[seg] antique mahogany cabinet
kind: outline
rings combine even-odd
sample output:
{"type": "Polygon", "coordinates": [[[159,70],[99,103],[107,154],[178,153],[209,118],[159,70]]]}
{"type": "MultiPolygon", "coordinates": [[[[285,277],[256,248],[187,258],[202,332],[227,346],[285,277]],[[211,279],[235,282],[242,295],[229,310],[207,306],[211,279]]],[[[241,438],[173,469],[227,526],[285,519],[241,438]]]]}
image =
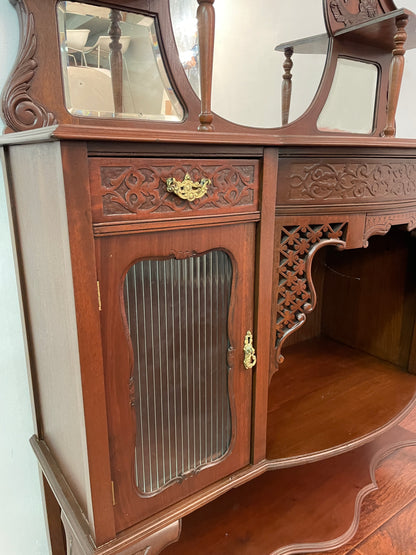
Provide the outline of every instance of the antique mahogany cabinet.
{"type": "Polygon", "coordinates": [[[406,51],[416,46],[415,15],[389,0],[336,0],[295,2],[196,0],[11,0],[19,15],[21,39],[17,62],[2,95],[2,111],[7,130],[1,141],[9,184],[37,420],[37,435],[30,439],[43,473],[52,551],[56,554],[242,553],[261,555],[320,551],[344,544],[356,531],[362,497],[375,486],[374,471],[379,461],[396,448],[416,444],[416,437],[398,425],[416,400],[416,142],[395,137],[395,121],[406,51]],[[323,28],[305,32],[315,16],[323,28]]]}

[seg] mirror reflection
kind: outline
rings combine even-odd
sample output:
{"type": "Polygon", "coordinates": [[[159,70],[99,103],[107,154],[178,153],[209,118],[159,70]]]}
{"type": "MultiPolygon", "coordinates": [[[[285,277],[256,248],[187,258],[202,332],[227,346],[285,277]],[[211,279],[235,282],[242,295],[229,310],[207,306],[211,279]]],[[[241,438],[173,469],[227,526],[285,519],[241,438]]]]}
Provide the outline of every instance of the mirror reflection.
{"type": "Polygon", "coordinates": [[[318,119],[317,125],[319,130],[335,132],[371,133],[373,129],[375,107],[378,78],[378,70],[375,64],[344,58],[338,58],[336,69],[331,89],[323,109],[318,119]]]}
{"type": "MultiPolygon", "coordinates": [[[[295,7],[292,0],[275,1],[267,0],[228,0],[214,3],[216,12],[212,106],[214,112],[228,120],[243,125],[264,128],[280,127],[282,123],[282,79],[285,47],[293,45],[292,90],[288,122],[294,121],[305,112],[311,103],[319,86],[325,65],[328,43],[324,19],[322,0],[298,0],[295,7]],[[319,44],[315,42],[304,38],[319,35],[319,44]],[[302,13],[302,17],[295,16],[302,13]]],[[[198,5],[197,0],[170,0],[171,16],[178,49],[185,72],[198,95],[198,67],[197,32],[195,16],[198,5]]]]}
{"type": "Polygon", "coordinates": [[[150,120],[179,121],[183,119],[184,112],[171,86],[161,57],[154,19],[147,16],[76,2],[61,1],[58,5],[58,19],[66,106],[71,113],[79,116],[136,118],[150,120]]]}

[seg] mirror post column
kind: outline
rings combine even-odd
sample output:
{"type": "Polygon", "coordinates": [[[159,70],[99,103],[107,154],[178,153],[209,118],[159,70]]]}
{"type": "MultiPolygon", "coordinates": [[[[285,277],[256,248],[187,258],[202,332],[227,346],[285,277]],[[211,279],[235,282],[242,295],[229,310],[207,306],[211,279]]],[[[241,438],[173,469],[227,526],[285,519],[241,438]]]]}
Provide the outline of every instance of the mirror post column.
{"type": "Polygon", "coordinates": [[[390,68],[387,110],[387,119],[385,128],[383,134],[385,136],[395,136],[396,132],[395,119],[404,68],[404,56],[406,51],[404,46],[407,38],[407,34],[405,28],[408,22],[408,14],[404,14],[396,18],[396,22],[397,32],[394,37],[394,48],[392,52],[393,56],[390,68]]]}
{"type": "Polygon", "coordinates": [[[282,125],[286,125],[288,123],[289,117],[291,99],[292,87],[292,75],[291,71],[293,66],[292,56],[294,51],[293,47],[287,47],[284,49],[285,59],[283,66],[284,72],[283,76],[282,89],[282,125]]]}
{"type": "Polygon", "coordinates": [[[110,9],[110,16],[111,24],[109,30],[109,37],[112,39],[109,45],[110,49],[110,64],[112,83],[114,106],[114,110],[117,115],[123,112],[122,92],[123,84],[123,63],[122,46],[120,42],[121,30],[119,23],[122,18],[120,10],[114,9],[110,9]]]}
{"type": "Polygon", "coordinates": [[[201,113],[199,117],[200,123],[198,131],[213,131],[212,121],[213,117],[211,109],[212,87],[213,59],[215,24],[215,12],[213,4],[215,0],[198,0],[199,7],[197,11],[199,44],[200,68],[201,92],[201,113]]]}

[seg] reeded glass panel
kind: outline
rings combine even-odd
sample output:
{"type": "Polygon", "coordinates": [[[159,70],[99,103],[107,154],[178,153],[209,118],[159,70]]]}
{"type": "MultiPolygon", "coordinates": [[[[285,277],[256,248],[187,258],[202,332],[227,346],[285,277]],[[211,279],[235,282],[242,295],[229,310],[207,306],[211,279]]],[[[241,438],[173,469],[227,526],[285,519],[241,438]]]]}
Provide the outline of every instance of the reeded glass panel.
{"type": "Polygon", "coordinates": [[[76,2],[62,1],[58,3],[58,17],[65,99],[67,109],[76,116],[131,118],[150,120],[179,121],[183,119],[184,112],[170,84],[160,52],[154,18],[138,14],[76,2]]]}
{"type": "Polygon", "coordinates": [[[232,267],[228,255],[222,251],[216,250],[203,255],[184,259],[148,260],[137,262],[127,272],[124,287],[124,304],[134,357],[132,388],[134,386],[134,408],[136,415],[136,480],[138,489],[145,494],[152,494],[168,484],[182,479],[199,468],[213,463],[226,454],[231,440],[231,418],[228,385],[227,351],[229,346],[227,326],[232,277],[232,267]]]}
{"type": "Polygon", "coordinates": [[[336,70],[330,92],[317,123],[318,129],[325,131],[364,133],[369,134],[373,129],[376,97],[377,93],[378,72],[377,65],[344,58],[338,58],[336,70]]]}

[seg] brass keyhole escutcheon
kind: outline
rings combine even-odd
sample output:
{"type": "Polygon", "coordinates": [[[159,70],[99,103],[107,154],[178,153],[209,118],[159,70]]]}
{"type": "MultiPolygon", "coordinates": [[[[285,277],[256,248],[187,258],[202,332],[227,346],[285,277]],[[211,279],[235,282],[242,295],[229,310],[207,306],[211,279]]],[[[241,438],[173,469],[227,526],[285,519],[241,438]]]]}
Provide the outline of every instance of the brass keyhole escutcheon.
{"type": "Polygon", "coordinates": [[[253,337],[251,331],[247,331],[244,342],[244,360],[243,364],[246,369],[252,369],[256,364],[256,359],[255,350],[253,346],[253,337]]]}

